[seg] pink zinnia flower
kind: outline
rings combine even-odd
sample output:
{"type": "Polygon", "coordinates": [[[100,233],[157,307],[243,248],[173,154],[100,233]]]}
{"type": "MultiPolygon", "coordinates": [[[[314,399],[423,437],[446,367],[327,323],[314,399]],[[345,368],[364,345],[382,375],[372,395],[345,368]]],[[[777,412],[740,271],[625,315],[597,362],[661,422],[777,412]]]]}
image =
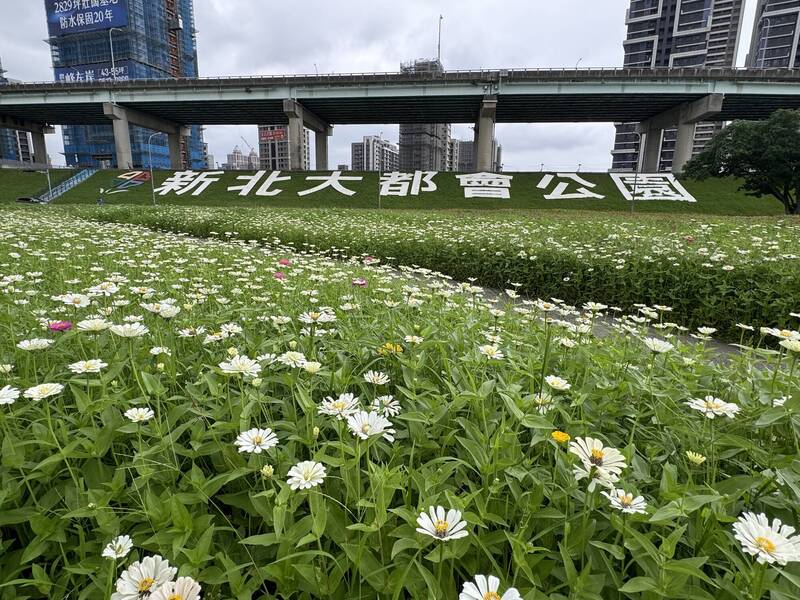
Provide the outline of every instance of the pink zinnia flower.
{"type": "Polygon", "coordinates": [[[69,321],[54,321],[49,323],[49,329],[52,331],[69,331],[72,327],[72,323],[69,321]]]}
{"type": "Polygon", "coordinates": [[[283,266],[289,266],[292,264],[290,260],[286,258],[283,258],[279,260],[278,263],[283,266]]]}
{"type": "Polygon", "coordinates": [[[278,280],[284,280],[286,277],[285,273],[281,271],[278,271],[273,274],[273,277],[278,280]]]}
{"type": "Polygon", "coordinates": [[[352,285],[360,287],[367,287],[368,283],[368,282],[365,278],[361,277],[357,278],[352,279],[352,285]]]}

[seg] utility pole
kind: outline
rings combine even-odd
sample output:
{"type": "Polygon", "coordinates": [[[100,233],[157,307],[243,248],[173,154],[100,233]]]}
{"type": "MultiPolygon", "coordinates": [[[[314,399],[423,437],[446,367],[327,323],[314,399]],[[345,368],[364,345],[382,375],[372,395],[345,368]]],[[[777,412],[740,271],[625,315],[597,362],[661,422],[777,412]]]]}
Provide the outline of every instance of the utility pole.
{"type": "Polygon", "coordinates": [[[438,42],[437,59],[440,65],[441,63],[441,45],[442,27],[443,15],[440,14],[439,21],[438,42]]]}

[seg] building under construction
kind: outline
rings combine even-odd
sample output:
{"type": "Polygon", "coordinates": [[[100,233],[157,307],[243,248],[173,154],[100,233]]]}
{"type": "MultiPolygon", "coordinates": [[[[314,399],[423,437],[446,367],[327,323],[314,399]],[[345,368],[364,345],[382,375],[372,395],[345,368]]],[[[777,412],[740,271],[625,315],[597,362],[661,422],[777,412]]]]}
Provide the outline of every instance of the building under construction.
{"type": "MultiPolygon", "coordinates": [[[[452,165],[448,165],[451,131],[450,124],[399,124],[399,164],[401,172],[418,170],[433,171],[443,171],[452,170],[452,165]]],[[[443,72],[442,63],[437,59],[423,59],[401,65],[401,73],[433,73],[438,74],[443,72]]]]}

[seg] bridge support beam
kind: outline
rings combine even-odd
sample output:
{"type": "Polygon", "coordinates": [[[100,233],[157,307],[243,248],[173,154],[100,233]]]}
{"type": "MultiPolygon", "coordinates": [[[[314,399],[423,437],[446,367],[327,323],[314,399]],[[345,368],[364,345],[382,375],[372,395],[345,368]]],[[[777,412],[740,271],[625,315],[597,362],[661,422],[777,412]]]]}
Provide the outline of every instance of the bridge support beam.
{"type": "Polygon", "coordinates": [[[283,104],[284,112],[288,120],[289,165],[291,170],[304,170],[303,154],[304,146],[304,127],[315,132],[315,148],[317,156],[317,170],[327,170],[328,148],[328,136],[332,135],[332,127],[298,102],[290,99],[284,99],[283,104]]]}
{"type": "Polygon", "coordinates": [[[639,133],[643,138],[640,144],[640,170],[645,173],[654,173],[658,172],[659,168],[663,130],[656,128],[652,128],[639,133]]]}
{"type": "Polygon", "coordinates": [[[497,101],[497,97],[488,97],[482,100],[478,121],[476,125],[476,142],[474,147],[476,172],[488,172],[492,171],[494,161],[492,155],[492,151],[495,134],[496,113],[497,101]]]}
{"type": "Polygon", "coordinates": [[[133,168],[133,160],[130,139],[129,125],[136,125],[167,134],[171,168],[178,170],[184,167],[181,155],[181,138],[188,135],[188,128],[177,124],[134,109],[112,103],[103,103],[104,115],[112,121],[117,159],[117,168],[124,169],[133,168]]]}
{"type": "Polygon", "coordinates": [[[34,163],[45,165],[49,165],[50,162],[47,151],[45,134],[54,133],[55,129],[52,127],[45,126],[39,131],[31,132],[32,144],[32,158],[34,163]]]}
{"type": "Polygon", "coordinates": [[[697,123],[710,120],[722,111],[724,99],[724,94],[712,94],[695,101],[686,103],[655,116],[637,126],[637,131],[641,134],[645,134],[645,144],[642,167],[645,172],[656,172],[658,168],[658,158],[660,154],[660,140],[663,129],[677,126],[677,133],[673,157],[672,168],[673,173],[681,173],[687,162],[691,159],[693,150],[695,129],[697,123]],[[648,141],[651,137],[658,140],[658,150],[654,150],[654,144],[648,141]]]}

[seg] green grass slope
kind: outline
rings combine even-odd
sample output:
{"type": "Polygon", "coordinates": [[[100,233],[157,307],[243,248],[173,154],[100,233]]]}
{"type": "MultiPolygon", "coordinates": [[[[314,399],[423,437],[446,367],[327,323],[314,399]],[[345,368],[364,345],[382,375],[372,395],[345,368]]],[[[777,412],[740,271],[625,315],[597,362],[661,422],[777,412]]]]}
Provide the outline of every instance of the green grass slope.
{"type": "MultiPolygon", "coordinates": [[[[631,211],[631,203],[623,199],[607,173],[589,173],[580,175],[597,186],[591,189],[605,199],[547,200],[543,198],[545,192],[537,187],[543,173],[507,173],[514,176],[510,199],[467,199],[454,173],[441,172],[435,178],[436,192],[423,192],[415,197],[382,197],[380,201],[381,208],[420,209],[553,209],[609,211],[631,211]]],[[[290,172],[291,180],[274,185],[282,192],[275,196],[256,196],[254,191],[245,197],[227,188],[247,183],[240,179],[252,173],[228,171],[221,174],[201,195],[156,194],[156,203],[164,205],[232,206],[316,208],[375,208],[379,206],[379,181],[377,173],[344,173],[349,177],[362,177],[360,181],[343,183],[356,194],[345,196],[329,188],[304,197],[298,196],[298,192],[316,186],[319,181],[306,181],[307,177],[320,176],[317,172],[290,172]]],[[[633,211],[640,212],[736,215],[778,215],[784,212],[779,202],[771,198],[753,198],[738,190],[739,183],[731,178],[702,181],[683,181],[684,186],[698,199],[697,203],[662,201],[636,201],[633,211]]],[[[57,203],[68,204],[96,203],[100,188],[112,189],[121,171],[111,170],[100,172],[59,199],[57,203]]],[[[146,183],[119,193],[106,195],[108,205],[125,204],[153,204],[151,186],[146,183]]],[[[156,189],[168,177],[172,175],[173,171],[156,171],[154,177],[156,189]]]]}
{"type": "MultiPolygon", "coordinates": [[[[44,172],[15,169],[0,169],[0,203],[14,203],[18,197],[30,196],[47,189],[47,176],[44,172]]],[[[50,169],[51,182],[53,186],[70,177],[74,171],[67,169],[50,169]]]]}

